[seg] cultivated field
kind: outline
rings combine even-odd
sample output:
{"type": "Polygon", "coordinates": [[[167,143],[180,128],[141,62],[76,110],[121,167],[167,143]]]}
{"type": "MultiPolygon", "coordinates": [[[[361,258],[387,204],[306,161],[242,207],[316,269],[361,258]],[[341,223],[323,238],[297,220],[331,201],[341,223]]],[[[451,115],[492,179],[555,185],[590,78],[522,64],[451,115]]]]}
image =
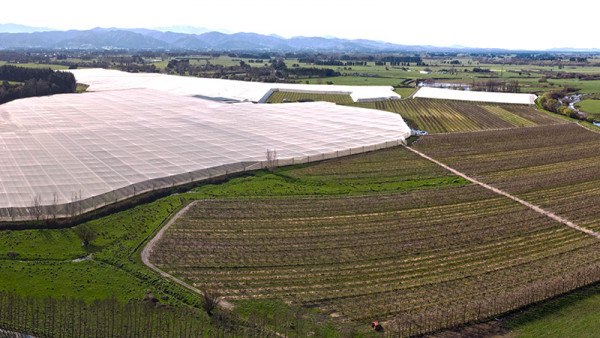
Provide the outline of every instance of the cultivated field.
{"type": "Polygon", "coordinates": [[[265,102],[272,103],[294,102],[303,101],[324,101],[331,102],[339,104],[351,104],[354,102],[349,95],[335,94],[327,94],[305,93],[291,92],[275,91],[265,102]]]}
{"type": "Polygon", "coordinates": [[[514,194],[527,201],[538,205],[592,230],[600,230],[600,134],[589,131],[575,124],[568,124],[502,131],[488,131],[475,133],[432,135],[416,142],[414,146],[432,157],[468,174],[475,175],[481,180],[514,194]]]}
{"type": "MultiPolygon", "coordinates": [[[[159,243],[150,259],[158,266],[200,288],[218,289],[230,300],[257,299],[277,299],[307,306],[316,306],[326,313],[359,322],[386,320],[388,329],[403,334],[425,332],[500,313],[559,293],[598,278],[599,273],[600,243],[594,238],[559,224],[508,199],[472,184],[439,188],[354,196],[257,198],[241,200],[221,199],[202,201],[174,224],[159,243]]],[[[344,177],[346,159],[290,171],[287,176],[297,179],[307,174],[332,180],[337,173],[344,177]]],[[[379,173],[392,180],[385,165],[410,167],[410,162],[396,162],[389,156],[359,172],[375,178],[379,173]]],[[[416,161],[420,170],[440,170],[433,163],[416,161]]],[[[375,155],[367,154],[354,158],[365,159],[375,155]]],[[[395,148],[400,155],[409,151],[395,148]]]]}
{"type": "Polygon", "coordinates": [[[471,131],[491,129],[501,129],[517,127],[528,127],[537,125],[556,124],[565,123],[565,121],[527,106],[503,104],[487,104],[442,100],[420,99],[412,100],[396,100],[354,104],[357,106],[394,112],[400,114],[413,128],[433,133],[442,133],[462,131],[471,131]]]}

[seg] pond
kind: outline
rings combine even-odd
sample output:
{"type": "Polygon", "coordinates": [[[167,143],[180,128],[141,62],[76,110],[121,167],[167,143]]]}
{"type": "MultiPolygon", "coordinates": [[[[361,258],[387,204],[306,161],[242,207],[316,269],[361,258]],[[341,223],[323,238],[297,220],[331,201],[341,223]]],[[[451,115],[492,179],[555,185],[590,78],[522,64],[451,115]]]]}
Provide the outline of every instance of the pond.
{"type": "Polygon", "coordinates": [[[420,130],[411,128],[411,133],[412,135],[416,135],[420,136],[422,135],[426,135],[429,133],[426,131],[420,130]]]}

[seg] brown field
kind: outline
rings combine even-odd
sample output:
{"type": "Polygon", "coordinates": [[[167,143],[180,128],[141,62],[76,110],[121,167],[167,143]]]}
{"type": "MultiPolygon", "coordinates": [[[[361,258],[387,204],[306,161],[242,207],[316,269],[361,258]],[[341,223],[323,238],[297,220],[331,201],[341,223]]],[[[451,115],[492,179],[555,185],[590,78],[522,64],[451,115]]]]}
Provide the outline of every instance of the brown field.
{"type": "Polygon", "coordinates": [[[415,143],[414,147],[451,166],[494,186],[514,194],[527,201],[538,205],[592,230],[600,230],[600,135],[572,123],[567,125],[545,126],[532,128],[457,134],[433,135],[421,139],[415,143]]]}
{"type": "MultiPolygon", "coordinates": [[[[167,231],[150,258],[152,262],[166,271],[200,288],[216,289],[229,300],[256,299],[273,299],[319,308],[322,312],[360,323],[383,319],[390,331],[400,334],[422,333],[501,313],[572,289],[600,278],[600,243],[594,238],[553,221],[511,200],[474,185],[464,185],[404,192],[349,196],[281,197],[241,199],[218,199],[201,201],[167,231]]],[[[313,178],[322,173],[343,174],[347,158],[299,169],[305,174],[310,167],[313,178]]],[[[351,159],[378,158],[382,165],[373,165],[369,177],[376,177],[379,169],[385,177],[385,164],[410,167],[410,161],[391,163],[390,156],[382,157],[376,152],[351,159]]],[[[452,144],[439,136],[425,136],[417,145],[425,150],[450,148],[452,144]]],[[[420,169],[436,165],[419,162],[420,169]]],[[[479,133],[460,133],[466,138],[479,133]]],[[[409,152],[398,147],[397,152],[409,152]]],[[[504,148],[503,141],[496,146],[504,148]]],[[[289,175],[298,178],[303,174],[289,175]]]]}

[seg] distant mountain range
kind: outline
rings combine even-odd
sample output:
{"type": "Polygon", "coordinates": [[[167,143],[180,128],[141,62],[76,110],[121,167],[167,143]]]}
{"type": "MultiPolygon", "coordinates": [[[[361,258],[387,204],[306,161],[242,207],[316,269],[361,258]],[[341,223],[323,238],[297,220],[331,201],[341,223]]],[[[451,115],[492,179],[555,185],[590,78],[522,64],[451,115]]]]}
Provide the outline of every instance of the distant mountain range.
{"type": "Polygon", "coordinates": [[[253,33],[238,33],[228,34],[197,27],[183,26],[162,27],[154,29],[139,28],[135,29],[109,28],[96,28],[89,30],[73,30],[63,31],[12,24],[0,24],[0,49],[118,49],[141,50],[172,50],[265,51],[318,51],[341,52],[434,51],[448,50],[448,48],[429,46],[412,46],[395,44],[379,41],[359,39],[353,40],[328,37],[295,37],[288,39],[273,34],[269,35],[264,35],[253,33]]]}
{"type": "MultiPolygon", "coordinates": [[[[214,31],[205,28],[188,26],[174,26],[151,29],[139,28],[132,29],[116,28],[96,28],[89,30],[74,30],[62,31],[39,27],[33,27],[15,24],[0,24],[0,49],[116,49],[139,50],[181,50],[222,51],[281,51],[288,52],[305,51],[346,52],[430,52],[455,51],[459,52],[474,51],[506,51],[505,49],[473,48],[456,45],[448,47],[440,47],[425,45],[402,45],[373,40],[357,39],[353,40],[330,37],[295,37],[287,39],[274,34],[264,35],[253,33],[230,33],[226,30],[214,31]]],[[[553,52],[562,51],[568,52],[576,49],[562,48],[549,50],[553,52]]],[[[598,49],[587,49],[583,52],[600,52],[598,49]]]]}

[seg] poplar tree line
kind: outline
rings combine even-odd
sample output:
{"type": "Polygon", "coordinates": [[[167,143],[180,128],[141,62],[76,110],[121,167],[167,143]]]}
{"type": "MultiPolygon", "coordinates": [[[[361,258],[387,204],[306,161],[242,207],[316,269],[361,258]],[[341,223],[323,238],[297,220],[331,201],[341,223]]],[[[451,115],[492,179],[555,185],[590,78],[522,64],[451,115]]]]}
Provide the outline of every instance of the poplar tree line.
{"type": "Polygon", "coordinates": [[[122,303],[114,299],[99,300],[89,304],[81,300],[62,298],[64,299],[23,297],[5,292],[0,292],[0,328],[16,332],[43,337],[190,337],[218,335],[223,329],[213,328],[207,315],[198,309],[187,307],[158,306],[149,302],[134,301],[127,303],[122,303]]]}
{"type": "Polygon", "coordinates": [[[69,298],[58,299],[49,297],[44,298],[24,297],[4,291],[0,291],[0,337],[3,333],[1,330],[40,337],[166,337],[274,337],[283,335],[306,336],[316,328],[307,321],[305,312],[294,312],[269,316],[253,312],[245,319],[225,310],[216,312],[210,316],[202,310],[188,306],[174,307],[150,301],[133,301],[122,303],[113,298],[87,303],[79,299],[69,298]]]}

